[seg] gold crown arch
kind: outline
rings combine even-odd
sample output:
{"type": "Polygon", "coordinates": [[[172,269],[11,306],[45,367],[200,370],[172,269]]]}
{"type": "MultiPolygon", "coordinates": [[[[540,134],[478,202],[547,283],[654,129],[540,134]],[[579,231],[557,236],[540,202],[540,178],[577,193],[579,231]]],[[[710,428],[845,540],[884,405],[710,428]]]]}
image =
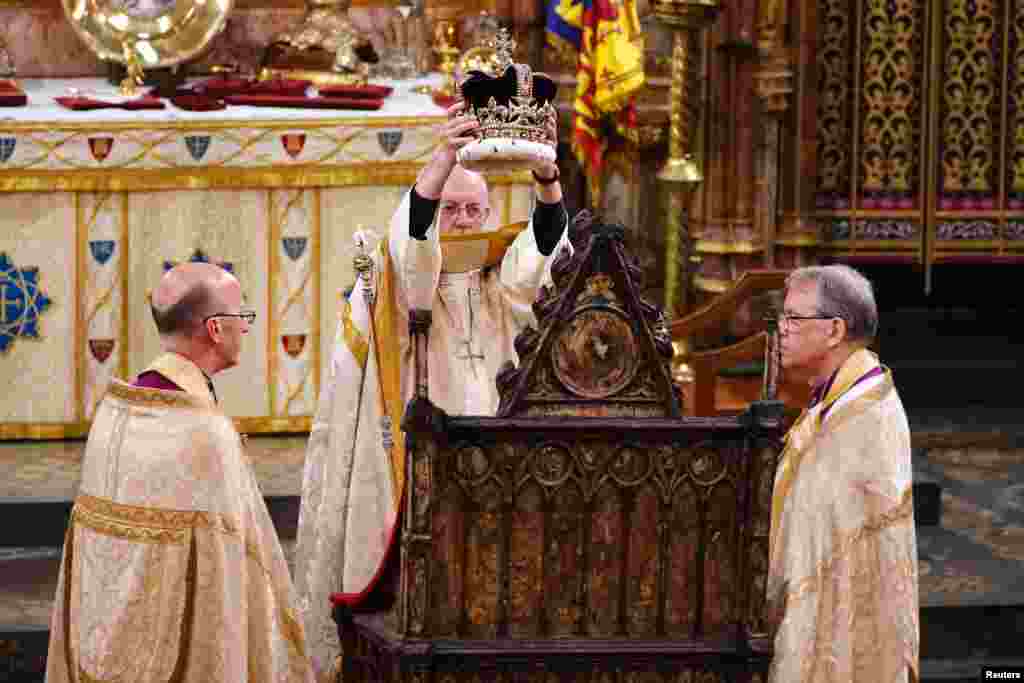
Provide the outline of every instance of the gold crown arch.
{"type": "Polygon", "coordinates": [[[143,70],[176,65],[199,54],[224,27],[234,0],[62,0],[65,13],[77,34],[100,59],[124,64],[128,73],[121,85],[122,94],[131,96],[142,83],[143,70]]]}

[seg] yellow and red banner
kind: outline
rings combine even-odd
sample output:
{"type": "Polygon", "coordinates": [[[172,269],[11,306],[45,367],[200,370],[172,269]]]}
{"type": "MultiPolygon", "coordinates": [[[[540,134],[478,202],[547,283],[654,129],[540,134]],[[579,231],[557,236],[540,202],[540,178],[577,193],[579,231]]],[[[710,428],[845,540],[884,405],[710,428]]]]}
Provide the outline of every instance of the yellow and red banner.
{"type": "Polygon", "coordinates": [[[635,126],[636,118],[633,97],[644,84],[643,38],[633,0],[549,0],[546,27],[547,43],[560,54],[577,56],[577,86],[574,102],[573,150],[587,177],[593,204],[599,206],[605,152],[608,146],[605,119],[610,118],[614,129],[619,132],[635,126]]]}

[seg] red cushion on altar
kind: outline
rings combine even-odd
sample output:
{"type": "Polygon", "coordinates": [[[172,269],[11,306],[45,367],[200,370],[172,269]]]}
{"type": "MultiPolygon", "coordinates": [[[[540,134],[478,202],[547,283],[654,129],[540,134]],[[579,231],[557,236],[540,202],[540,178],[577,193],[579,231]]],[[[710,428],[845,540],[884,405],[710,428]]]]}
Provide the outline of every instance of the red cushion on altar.
{"type": "Polygon", "coordinates": [[[175,107],[189,111],[213,111],[226,109],[227,106],[223,100],[204,95],[192,94],[182,94],[173,96],[170,100],[175,107]]]}
{"type": "Polygon", "coordinates": [[[120,102],[111,102],[85,97],[54,97],[55,101],[63,107],[76,111],[84,111],[108,108],[118,108],[128,110],[159,109],[165,109],[165,104],[158,98],[146,96],[137,99],[120,102]]]}
{"type": "Polygon", "coordinates": [[[328,97],[320,97],[314,98],[274,95],[237,95],[224,98],[228,104],[235,105],[294,108],[335,109],[368,110],[377,110],[383,106],[383,100],[374,99],[328,97]]]}
{"type": "Polygon", "coordinates": [[[453,96],[442,95],[437,93],[432,93],[432,101],[438,106],[444,109],[447,109],[457,102],[457,98],[453,96]]]}
{"type": "Polygon", "coordinates": [[[127,110],[162,109],[166,108],[166,104],[159,98],[155,97],[146,96],[120,103],[120,107],[127,110]]]}
{"type": "Polygon", "coordinates": [[[335,86],[318,86],[317,89],[320,95],[324,97],[344,97],[365,98],[382,99],[387,97],[393,92],[393,88],[388,86],[372,85],[355,86],[347,85],[337,85],[335,86]]]}
{"type": "MultiPolygon", "coordinates": [[[[223,78],[217,77],[196,84],[189,89],[195,93],[200,94],[219,99],[231,95],[240,93],[246,91],[253,81],[248,78],[223,78]]],[[[179,94],[185,94],[185,91],[179,91],[179,94]]]]}
{"type": "Polygon", "coordinates": [[[307,90],[312,83],[307,80],[272,79],[270,80],[253,82],[244,92],[238,94],[253,95],[274,95],[300,97],[304,97],[307,90]]]}
{"type": "Polygon", "coordinates": [[[27,97],[23,90],[18,86],[16,82],[10,79],[0,79],[0,106],[5,106],[9,107],[18,106],[23,106],[27,104],[27,97]]]}
{"type": "Polygon", "coordinates": [[[82,111],[96,109],[106,108],[107,103],[102,102],[88,98],[78,97],[54,97],[55,101],[60,105],[65,108],[77,111],[82,111]]]}
{"type": "Polygon", "coordinates": [[[195,93],[217,98],[223,98],[235,95],[252,95],[261,94],[302,97],[310,85],[309,80],[287,79],[274,79],[263,81],[258,81],[246,78],[214,78],[196,84],[190,89],[195,93]]]}

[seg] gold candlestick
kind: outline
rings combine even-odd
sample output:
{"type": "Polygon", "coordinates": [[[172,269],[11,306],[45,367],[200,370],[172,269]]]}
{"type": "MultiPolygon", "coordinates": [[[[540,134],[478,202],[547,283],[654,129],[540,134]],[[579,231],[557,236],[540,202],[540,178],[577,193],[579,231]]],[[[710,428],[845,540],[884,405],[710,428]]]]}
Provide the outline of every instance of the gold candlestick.
{"type": "Polygon", "coordinates": [[[120,84],[119,91],[122,96],[128,97],[132,97],[136,95],[140,86],[144,84],[143,70],[135,51],[126,41],[123,45],[123,55],[125,60],[126,72],[125,77],[120,84]]]}
{"type": "Polygon", "coordinates": [[[454,74],[460,51],[455,45],[455,34],[456,28],[453,21],[439,22],[437,29],[437,47],[433,48],[440,58],[439,70],[444,75],[444,80],[441,86],[434,94],[446,97],[454,97],[456,90],[454,74]]]}
{"type": "Polygon", "coordinates": [[[455,70],[459,59],[460,51],[455,44],[456,27],[454,19],[440,18],[435,18],[433,52],[438,55],[439,60],[438,69],[445,78],[440,87],[435,88],[429,85],[422,85],[414,87],[412,91],[421,94],[431,95],[436,101],[455,97],[457,92],[457,86],[455,82],[455,70]]]}
{"type": "MultiPolygon", "coordinates": [[[[691,59],[691,44],[702,29],[713,21],[719,10],[718,0],[655,0],[653,6],[656,17],[674,31],[670,96],[670,123],[669,156],[657,177],[669,187],[669,211],[666,223],[665,308],[667,316],[675,317],[679,295],[680,271],[687,271],[685,257],[680,255],[680,246],[685,238],[686,224],[683,218],[693,192],[704,179],[700,169],[690,154],[691,101],[688,90],[688,75],[691,59]]],[[[683,285],[684,309],[687,286],[683,285]]]]}

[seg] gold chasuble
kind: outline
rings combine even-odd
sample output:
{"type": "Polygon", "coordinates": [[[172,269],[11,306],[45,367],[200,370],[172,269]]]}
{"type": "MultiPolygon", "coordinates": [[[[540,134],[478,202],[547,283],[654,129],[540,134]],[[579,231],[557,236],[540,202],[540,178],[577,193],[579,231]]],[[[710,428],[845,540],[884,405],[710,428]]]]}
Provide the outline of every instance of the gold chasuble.
{"type": "Polygon", "coordinates": [[[880,368],[876,355],[862,349],[853,354],[840,369],[826,398],[806,411],[789,432],[775,480],[770,541],[770,565],[767,594],[769,605],[782,618],[776,636],[770,679],[773,683],[900,683],[917,680],[919,635],[917,551],[913,511],[910,437],[906,416],[888,370],[880,368]]]}
{"type": "Polygon", "coordinates": [[[404,433],[400,429],[404,408],[414,391],[409,327],[410,309],[433,310],[429,344],[429,396],[433,403],[450,414],[494,415],[499,402],[494,378],[505,361],[517,361],[513,340],[526,325],[535,323],[531,307],[557,253],[569,244],[566,233],[548,258],[538,252],[531,224],[470,236],[440,237],[434,224],[423,241],[409,238],[409,198],[407,194],[393,217],[388,236],[372,249],[373,275],[369,282],[360,280],[342,307],[331,363],[327,369],[307,448],[297,542],[295,580],[302,603],[310,653],[325,672],[337,663],[340,646],[330,600],[358,607],[377,587],[395,534],[405,475],[404,433]]]}
{"type": "Polygon", "coordinates": [[[202,371],[182,356],[165,354],[150,367],[184,389],[180,392],[135,387],[115,380],[98,406],[84,456],[82,479],[66,537],[52,621],[46,680],[50,683],[179,683],[311,682],[313,678],[287,565],[268,512],[232,421],[215,407],[202,371]]]}

